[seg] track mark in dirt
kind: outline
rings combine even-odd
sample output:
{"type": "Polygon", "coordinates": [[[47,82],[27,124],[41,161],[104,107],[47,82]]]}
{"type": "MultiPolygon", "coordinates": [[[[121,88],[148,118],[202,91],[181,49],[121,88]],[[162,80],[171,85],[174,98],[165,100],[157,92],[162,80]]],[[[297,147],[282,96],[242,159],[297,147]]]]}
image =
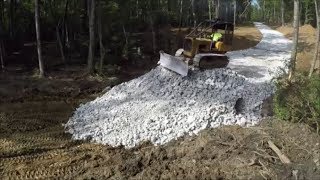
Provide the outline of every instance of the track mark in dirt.
{"type": "MultiPolygon", "coordinates": [[[[254,179],[291,177],[292,170],[298,170],[298,175],[307,179],[320,179],[320,170],[311,171],[307,169],[320,169],[320,138],[304,126],[295,125],[293,126],[283,122],[271,121],[254,128],[227,127],[205,130],[195,137],[184,137],[163,146],[156,147],[146,143],[138,147],[127,150],[122,147],[114,148],[107,146],[71,141],[68,134],[64,134],[64,129],[61,124],[40,130],[23,132],[0,133],[0,179],[54,179],[58,178],[65,179],[108,179],[143,179],[168,178],[200,179],[209,178],[232,179],[254,179]],[[293,162],[292,167],[283,166],[279,159],[268,147],[266,142],[271,139],[293,162]]],[[[12,108],[11,111],[28,109],[30,113],[27,117],[32,119],[33,115],[39,122],[43,116],[37,116],[39,106],[32,107],[26,102],[25,106],[21,103],[19,108],[12,108]]],[[[49,106],[41,110],[42,113],[54,114],[56,110],[49,106]]],[[[71,113],[72,109],[64,108],[62,115],[71,113]]],[[[60,123],[67,122],[67,116],[63,119],[54,119],[60,123]]],[[[17,117],[21,124],[21,115],[17,114],[9,119],[17,117]]],[[[4,122],[2,117],[1,122],[4,122]]]]}

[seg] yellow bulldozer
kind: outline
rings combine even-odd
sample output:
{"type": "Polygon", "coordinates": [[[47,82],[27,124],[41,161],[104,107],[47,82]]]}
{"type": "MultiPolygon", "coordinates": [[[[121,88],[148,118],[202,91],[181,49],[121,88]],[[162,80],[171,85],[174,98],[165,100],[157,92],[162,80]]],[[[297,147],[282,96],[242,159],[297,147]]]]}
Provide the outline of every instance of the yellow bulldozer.
{"type": "Polygon", "coordinates": [[[160,59],[159,64],[164,67],[180,74],[187,77],[189,69],[205,69],[222,68],[227,66],[229,62],[228,57],[224,54],[232,49],[232,43],[233,39],[234,27],[233,23],[221,21],[217,19],[215,20],[208,20],[201,23],[192,30],[184,39],[184,44],[183,48],[176,51],[175,56],[170,55],[160,50],[160,59]],[[213,40],[214,33],[220,35],[218,41],[213,40]]]}

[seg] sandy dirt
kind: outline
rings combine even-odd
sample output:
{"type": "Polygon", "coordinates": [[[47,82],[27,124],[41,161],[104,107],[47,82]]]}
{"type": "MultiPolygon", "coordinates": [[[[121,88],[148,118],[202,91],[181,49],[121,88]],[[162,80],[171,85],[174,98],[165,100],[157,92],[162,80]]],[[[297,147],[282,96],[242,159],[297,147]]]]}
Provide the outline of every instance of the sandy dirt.
{"type": "MultiPolygon", "coordinates": [[[[297,68],[302,71],[308,71],[310,67],[310,65],[314,55],[316,39],[316,29],[314,28],[310,25],[305,25],[300,27],[299,32],[299,43],[298,47],[297,64],[297,68]]],[[[285,26],[283,27],[275,27],[275,29],[284,34],[287,38],[292,39],[293,39],[293,28],[290,26],[285,26]]]]}
{"type": "Polygon", "coordinates": [[[255,46],[259,43],[262,38],[262,35],[258,29],[252,25],[248,25],[244,26],[236,27],[234,33],[233,45],[233,49],[234,51],[239,50],[247,49],[255,46]]]}
{"type": "Polygon", "coordinates": [[[265,120],[259,127],[245,128],[234,126],[203,130],[198,137],[185,137],[162,146],[154,147],[149,142],[133,149],[127,150],[121,147],[115,148],[83,142],[70,140],[70,136],[65,134],[61,124],[66,122],[73,110],[72,106],[63,102],[52,101],[42,102],[34,102],[2,104],[0,108],[1,129],[0,138],[0,179],[43,179],[54,178],[79,179],[173,179],[292,179],[296,176],[300,179],[320,179],[320,138],[310,130],[307,126],[287,123],[274,120],[265,120]],[[268,147],[267,140],[272,140],[293,163],[287,166],[281,163],[278,156],[268,147]]]}
{"type": "MultiPolygon", "coordinates": [[[[205,130],[195,137],[185,137],[156,148],[147,142],[139,147],[127,150],[122,147],[115,148],[79,141],[72,141],[69,134],[64,133],[62,124],[66,123],[76,107],[81,103],[89,101],[97,95],[105,86],[111,86],[124,80],[114,81],[100,80],[94,77],[68,79],[64,77],[59,77],[52,75],[52,79],[42,80],[32,78],[28,75],[7,72],[1,74],[0,79],[0,179],[141,179],[320,179],[320,138],[305,125],[292,124],[269,119],[264,121],[260,126],[252,128],[243,128],[236,126],[225,127],[205,130]],[[293,163],[285,166],[268,146],[267,140],[272,140],[293,163]]],[[[143,71],[132,74],[132,78],[143,71]]]]}
{"type": "MultiPolygon", "coordinates": [[[[255,24],[248,24],[244,25],[236,26],[234,30],[233,44],[232,51],[234,51],[246,49],[256,46],[261,40],[262,39],[262,35],[258,29],[253,25],[255,24]]],[[[179,37],[180,37],[180,41],[182,41],[181,38],[182,38],[186,35],[187,35],[190,30],[191,29],[183,28],[181,29],[181,33],[179,36],[178,31],[179,33],[179,29],[177,28],[173,28],[170,30],[174,33],[178,34],[178,38],[179,37]]],[[[181,47],[176,47],[181,49],[183,43],[181,42],[179,43],[181,47]]]]}

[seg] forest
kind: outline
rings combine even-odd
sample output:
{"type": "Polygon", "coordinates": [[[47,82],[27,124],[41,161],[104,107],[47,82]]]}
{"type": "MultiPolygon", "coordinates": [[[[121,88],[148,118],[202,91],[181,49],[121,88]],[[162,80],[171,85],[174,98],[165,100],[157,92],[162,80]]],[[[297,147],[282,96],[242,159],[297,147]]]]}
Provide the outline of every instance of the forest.
{"type": "Polygon", "coordinates": [[[320,0],[0,0],[0,179],[320,179],[320,25],[320,0]]]}
{"type": "MultiPolygon", "coordinates": [[[[138,59],[143,59],[141,55],[153,56],[161,49],[169,50],[180,46],[173,37],[162,37],[166,30],[173,28],[192,27],[205,20],[218,18],[235,23],[243,24],[249,21],[261,21],[271,24],[279,24],[284,25],[292,23],[293,11],[293,1],[273,0],[268,1],[236,0],[221,1],[217,0],[204,0],[156,1],[152,2],[146,1],[107,1],[74,1],[70,0],[58,1],[22,1],[1,1],[1,66],[4,70],[6,65],[19,60],[19,56],[25,57],[22,63],[31,68],[38,64],[40,76],[44,75],[45,69],[50,70],[50,65],[69,64],[75,61],[79,63],[87,62],[87,71],[91,73],[95,71],[101,72],[104,64],[121,64],[125,59],[131,63],[138,59]],[[52,56],[52,52],[57,57],[53,57],[55,62],[51,62],[47,56],[52,56]],[[145,39],[152,41],[151,44],[141,43],[145,39]],[[36,52],[35,48],[36,44],[41,45],[36,52]]],[[[315,2],[311,0],[305,0],[300,2],[300,25],[309,24],[316,26],[316,15],[315,2]]]]}
{"type": "Polygon", "coordinates": [[[234,13],[233,11],[234,5],[232,1],[167,1],[88,1],[80,1],[65,0],[67,1],[39,1],[38,3],[33,1],[2,1],[1,6],[2,68],[11,63],[19,60],[19,55],[25,58],[23,61],[18,63],[34,68],[38,63],[41,75],[45,75],[45,70],[50,71],[50,65],[79,63],[86,63],[88,72],[100,71],[104,64],[122,64],[126,58],[129,63],[135,62],[135,59],[142,59],[142,53],[146,56],[152,56],[161,49],[169,48],[164,46],[171,46],[176,42],[165,42],[168,41],[177,41],[171,37],[163,37],[167,30],[173,27],[178,28],[195,26],[198,22],[219,17],[229,21],[236,21],[243,22],[250,18],[250,1],[237,1],[237,7],[236,18],[233,18],[234,13]],[[50,61],[48,56],[52,56],[54,53],[54,62],[50,61]],[[41,44],[36,54],[36,44],[41,44]],[[150,40],[151,44],[143,43],[150,40]],[[38,30],[34,24],[38,24],[38,30]],[[39,31],[39,37],[36,35],[39,31]]]}

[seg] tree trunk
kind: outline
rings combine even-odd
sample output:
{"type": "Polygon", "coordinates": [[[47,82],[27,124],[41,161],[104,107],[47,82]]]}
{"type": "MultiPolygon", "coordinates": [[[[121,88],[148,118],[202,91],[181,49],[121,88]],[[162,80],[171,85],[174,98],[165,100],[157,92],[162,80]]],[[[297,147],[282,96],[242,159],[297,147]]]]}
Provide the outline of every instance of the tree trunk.
{"type": "Polygon", "coordinates": [[[90,7],[89,25],[89,39],[90,37],[89,44],[88,62],[88,73],[93,73],[94,67],[93,68],[94,57],[94,53],[95,35],[95,0],[91,0],[90,7]]]}
{"type": "Polygon", "coordinates": [[[167,2],[167,9],[168,13],[171,12],[171,4],[170,0],[165,1],[167,2]]]}
{"type": "Polygon", "coordinates": [[[263,10],[262,8],[263,14],[263,21],[266,21],[266,0],[263,0],[263,10]]]}
{"type": "Polygon", "coordinates": [[[105,49],[103,43],[103,35],[102,18],[102,5],[101,0],[98,0],[98,27],[99,39],[100,55],[100,63],[99,72],[102,73],[104,61],[105,53],[105,49]]]}
{"type": "Polygon", "coordinates": [[[43,77],[44,75],[44,69],[42,57],[41,44],[40,30],[39,17],[39,0],[35,0],[35,22],[36,30],[37,46],[38,59],[39,65],[40,77],[43,77]]]}
{"type": "MultiPolygon", "coordinates": [[[[227,5],[225,5],[225,15],[226,17],[225,18],[228,18],[229,12],[229,6],[227,5]]],[[[226,20],[228,19],[224,19],[226,20]]]]}
{"type": "Polygon", "coordinates": [[[180,18],[179,27],[179,31],[181,31],[182,24],[182,20],[183,14],[182,15],[183,11],[183,0],[180,0],[180,18]]]}
{"type": "Polygon", "coordinates": [[[305,17],[304,24],[306,24],[310,23],[309,20],[309,6],[308,2],[305,2],[305,17]]]}
{"type": "Polygon", "coordinates": [[[14,1],[16,0],[10,0],[9,9],[9,34],[11,38],[13,37],[14,21],[14,13],[15,15],[14,11],[14,7],[15,3],[14,1]]]}
{"type": "Polygon", "coordinates": [[[156,38],[156,34],[154,28],[154,24],[152,15],[150,13],[149,17],[150,19],[150,23],[152,34],[152,39],[153,53],[156,53],[157,47],[156,38]]]}
{"type": "Polygon", "coordinates": [[[302,12],[302,8],[303,10],[302,5],[301,1],[300,0],[299,14],[299,26],[302,26],[301,16],[302,12]]]}
{"type": "Polygon", "coordinates": [[[216,18],[220,18],[220,0],[216,0],[216,8],[215,6],[216,10],[216,18]]]}
{"type": "Polygon", "coordinates": [[[299,32],[299,28],[300,10],[300,0],[294,0],[294,21],[293,28],[294,26],[293,39],[293,45],[292,49],[291,60],[289,68],[289,78],[288,76],[289,81],[291,80],[295,72],[296,62],[297,50],[298,42],[299,32]]]}
{"type": "Polygon", "coordinates": [[[2,0],[0,0],[0,37],[1,35],[0,40],[0,52],[1,68],[3,72],[5,67],[4,62],[4,58],[5,56],[3,44],[3,39],[2,39],[4,35],[4,13],[3,15],[4,9],[4,1],[2,0]]]}
{"type": "Polygon", "coordinates": [[[139,16],[139,0],[136,0],[136,18],[140,17],[139,16]]]}
{"type": "Polygon", "coordinates": [[[274,2],[273,5],[273,19],[274,23],[278,23],[276,21],[277,18],[276,17],[276,4],[275,3],[277,2],[274,2]]]}
{"type": "MultiPolygon", "coordinates": [[[[318,59],[319,48],[320,42],[320,20],[318,1],[317,3],[318,0],[314,0],[315,6],[316,18],[317,24],[317,28],[316,37],[317,35],[316,41],[316,45],[313,59],[311,65],[309,72],[309,77],[311,77],[315,69],[316,63],[318,59]]],[[[318,70],[319,72],[319,69],[318,70]]]]}
{"type": "Polygon", "coordinates": [[[197,24],[195,10],[195,0],[191,0],[192,13],[193,19],[193,27],[196,27],[197,24]]]}
{"type": "Polygon", "coordinates": [[[284,15],[285,11],[284,13],[285,8],[284,4],[284,0],[281,0],[281,23],[283,27],[285,24],[284,15]]]}
{"type": "Polygon", "coordinates": [[[211,7],[211,0],[208,0],[208,11],[209,19],[212,20],[212,16],[211,7]]]}
{"type": "Polygon", "coordinates": [[[66,63],[66,59],[65,57],[63,43],[61,39],[60,32],[59,24],[56,28],[56,35],[59,48],[62,60],[63,60],[63,63],[66,63]]]}
{"type": "Polygon", "coordinates": [[[68,22],[67,24],[68,20],[68,14],[69,0],[65,0],[65,7],[63,21],[62,25],[64,26],[62,26],[63,30],[63,49],[65,52],[66,47],[69,47],[68,29],[68,22]]]}
{"type": "Polygon", "coordinates": [[[124,22],[122,26],[122,27],[125,40],[125,44],[123,49],[123,53],[122,53],[125,58],[128,58],[128,48],[129,42],[127,33],[125,27],[124,22]]]}
{"type": "Polygon", "coordinates": [[[4,52],[3,43],[1,39],[0,44],[0,52],[1,64],[1,68],[3,72],[5,68],[4,61],[4,52]]]}
{"type": "Polygon", "coordinates": [[[233,19],[234,23],[234,28],[236,26],[237,14],[237,2],[238,1],[234,0],[233,4],[234,2],[233,6],[234,4],[234,21],[233,19]]]}
{"type": "Polygon", "coordinates": [[[0,16],[1,16],[0,20],[2,23],[2,27],[4,27],[4,21],[5,23],[4,18],[4,11],[5,7],[4,4],[4,0],[0,0],[0,16]]]}
{"type": "Polygon", "coordinates": [[[88,30],[87,32],[88,27],[87,29],[88,25],[88,19],[87,8],[88,10],[87,4],[87,0],[81,0],[82,10],[81,8],[80,18],[80,22],[81,26],[80,27],[80,34],[85,35],[83,34],[87,34],[88,30]]]}
{"type": "MultiPolygon", "coordinates": [[[[91,0],[87,0],[86,4],[87,2],[87,14],[90,16],[91,8],[92,1],[91,0]]],[[[89,17],[89,18],[90,18],[90,17],[89,17]]]]}

